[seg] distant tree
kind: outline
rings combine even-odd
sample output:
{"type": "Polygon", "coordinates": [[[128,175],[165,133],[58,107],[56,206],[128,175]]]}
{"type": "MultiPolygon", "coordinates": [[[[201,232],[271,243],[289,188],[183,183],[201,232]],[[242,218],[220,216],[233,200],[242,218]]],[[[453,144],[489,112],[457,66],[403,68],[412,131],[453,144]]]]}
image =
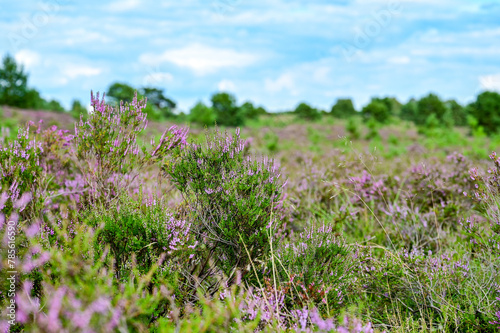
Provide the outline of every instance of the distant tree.
{"type": "Polygon", "coordinates": [[[450,113],[454,123],[457,126],[466,126],[467,124],[467,109],[454,100],[449,100],[444,103],[448,113],[450,113]]]}
{"type": "Polygon", "coordinates": [[[435,115],[438,121],[442,121],[444,115],[446,111],[446,107],[444,103],[440,99],[437,95],[431,93],[427,96],[426,96],[419,100],[417,104],[418,108],[418,112],[415,117],[414,122],[418,125],[424,125],[427,121],[428,117],[433,114],[435,115]]]}
{"type": "Polygon", "coordinates": [[[158,110],[160,115],[165,118],[169,118],[176,117],[172,110],[176,108],[176,103],[171,99],[164,95],[164,90],[162,89],[151,87],[146,87],[141,89],[140,90],[140,94],[147,98],[148,104],[155,106],[158,110]]]}
{"type": "Polygon", "coordinates": [[[351,99],[347,98],[348,99],[338,99],[335,105],[332,106],[330,114],[333,116],[337,118],[346,119],[351,117],[357,114],[357,113],[354,107],[351,99]]]}
{"type": "Polygon", "coordinates": [[[46,107],[45,107],[47,110],[59,112],[64,112],[66,111],[62,105],[58,101],[54,100],[49,100],[51,101],[47,102],[46,107]]]}
{"type": "Polygon", "coordinates": [[[0,69],[0,104],[10,105],[11,106],[22,107],[28,90],[27,84],[28,76],[24,71],[24,67],[17,64],[14,58],[7,54],[3,59],[1,68],[0,69]]]}
{"type": "Polygon", "coordinates": [[[72,104],[72,106],[70,112],[74,118],[79,119],[80,119],[80,115],[84,120],[86,119],[88,114],[87,109],[83,106],[79,100],[74,100],[72,104]]]}
{"type": "Polygon", "coordinates": [[[214,126],[216,119],[216,115],[213,109],[207,106],[200,101],[191,109],[188,118],[189,122],[196,123],[206,126],[214,126]]]}
{"type": "Polygon", "coordinates": [[[23,108],[39,110],[40,109],[48,109],[48,103],[41,97],[39,92],[35,89],[28,89],[28,90],[23,100],[19,106],[23,108]]]}
{"type": "Polygon", "coordinates": [[[211,96],[212,107],[215,112],[217,124],[224,126],[231,126],[235,127],[243,125],[245,120],[244,115],[242,111],[236,104],[236,100],[234,96],[228,93],[224,92],[220,92],[215,94],[211,96]]]}
{"type": "Polygon", "coordinates": [[[482,127],[486,134],[492,134],[500,132],[500,93],[487,91],[478,95],[475,102],[470,104],[467,109],[469,110],[471,116],[476,119],[477,123],[477,127],[482,127]]]}
{"type": "Polygon", "coordinates": [[[321,114],[318,110],[303,102],[298,105],[294,111],[294,112],[299,118],[312,121],[317,120],[321,118],[321,114]]]}
{"type": "Polygon", "coordinates": [[[397,99],[393,97],[389,97],[379,98],[376,97],[371,100],[376,101],[385,104],[387,108],[389,111],[390,115],[395,116],[399,116],[401,112],[402,105],[397,99]]]}
{"type": "Polygon", "coordinates": [[[256,108],[255,107],[254,111],[258,116],[265,115],[269,114],[264,107],[260,106],[256,108]]]}
{"type": "Polygon", "coordinates": [[[391,116],[390,110],[386,103],[385,103],[379,99],[372,99],[371,102],[362,109],[362,115],[366,121],[370,121],[370,119],[374,119],[376,121],[380,123],[388,123],[391,116]]]}
{"type": "Polygon", "coordinates": [[[130,103],[133,99],[136,91],[136,89],[135,89],[129,85],[124,83],[114,82],[108,89],[108,90],[106,94],[107,96],[112,98],[114,102],[118,104],[121,101],[130,103]]]}
{"type": "Polygon", "coordinates": [[[417,101],[413,98],[406,104],[405,104],[401,107],[400,118],[404,120],[413,121],[414,123],[416,116],[417,118],[418,110],[418,105],[417,101]]]}
{"type": "Polygon", "coordinates": [[[240,110],[244,117],[250,119],[257,119],[262,115],[267,114],[266,110],[262,107],[261,106],[257,107],[256,107],[250,102],[248,101],[246,102],[240,106],[240,110]]]}

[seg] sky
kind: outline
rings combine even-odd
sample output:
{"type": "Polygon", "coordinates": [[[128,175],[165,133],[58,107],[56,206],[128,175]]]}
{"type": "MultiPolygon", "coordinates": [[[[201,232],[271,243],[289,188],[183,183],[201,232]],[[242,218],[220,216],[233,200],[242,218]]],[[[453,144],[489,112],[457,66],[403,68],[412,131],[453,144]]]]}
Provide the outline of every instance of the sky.
{"type": "Polygon", "coordinates": [[[336,0],[324,1],[244,0],[166,1],[144,0],[98,1],[54,0],[0,0],[0,56],[13,55],[29,74],[29,85],[39,90],[44,98],[59,100],[67,108],[75,98],[88,105],[91,90],[105,92],[112,82],[122,82],[136,87],[151,86],[165,89],[166,95],[177,102],[179,111],[188,111],[199,100],[208,103],[212,94],[221,90],[235,94],[239,104],[249,100],[271,111],[291,110],[302,101],[327,111],[340,98],[352,98],[357,108],[367,104],[371,97],[393,96],[404,102],[434,92],[444,99],[455,99],[462,103],[470,103],[481,90],[500,90],[500,0],[336,0]]]}

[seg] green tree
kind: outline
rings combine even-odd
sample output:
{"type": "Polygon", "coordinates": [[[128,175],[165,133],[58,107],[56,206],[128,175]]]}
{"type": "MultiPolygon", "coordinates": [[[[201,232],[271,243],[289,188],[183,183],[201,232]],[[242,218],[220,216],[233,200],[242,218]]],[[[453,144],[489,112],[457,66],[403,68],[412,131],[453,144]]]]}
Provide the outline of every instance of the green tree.
{"type": "Polygon", "coordinates": [[[66,111],[62,105],[58,101],[54,100],[49,100],[51,101],[48,101],[45,107],[45,109],[52,111],[60,112],[64,112],[66,111]]]}
{"type": "Polygon", "coordinates": [[[400,118],[404,120],[412,121],[415,122],[415,118],[417,117],[418,111],[418,104],[417,102],[413,97],[408,103],[403,105],[401,108],[400,118]]]}
{"type": "Polygon", "coordinates": [[[193,123],[197,123],[206,126],[215,126],[216,116],[214,110],[206,105],[200,101],[191,109],[188,117],[189,121],[193,123]]]}
{"type": "Polygon", "coordinates": [[[19,107],[38,110],[41,109],[47,109],[47,101],[46,101],[41,97],[39,92],[35,89],[28,89],[28,90],[23,100],[19,106],[19,107]]]}
{"type": "Polygon", "coordinates": [[[379,98],[376,97],[371,100],[376,101],[385,104],[387,108],[389,111],[390,115],[395,116],[399,116],[401,112],[402,105],[397,99],[393,97],[389,97],[379,98]]]}
{"type": "Polygon", "coordinates": [[[147,98],[147,102],[153,106],[158,109],[160,115],[164,118],[169,118],[176,117],[172,110],[176,108],[176,103],[171,99],[164,95],[164,90],[162,89],[151,87],[146,87],[141,89],[140,90],[140,94],[147,98]]]}
{"type": "Polygon", "coordinates": [[[224,92],[215,93],[211,98],[212,107],[215,112],[217,124],[219,125],[236,127],[241,126],[244,124],[244,115],[242,111],[236,104],[236,100],[234,96],[228,93],[224,92]]]}
{"type": "Polygon", "coordinates": [[[261,106],[257,107],[256,107],[250,102],[248,101],[246,102],[240,106],[240,110],[243,114],[245,118],[250,119],[257,119],[262,115],[267,114],[266,110],[262,107],[261,106]]]}
{"type": "Polygon", "coordinates": [[[299,118],[307,120],[313,121],[317,120],[321,118],[321,114],[318,110],[303,102],[298,105],[294,111],[294,112],[299,118]]]}
{"type": "Polygon", "coordinates": [[[13,57],[7,54],[3,59],[2,66],[0,69],[0,104],[3,104],[12,106],[21,107],[28,91],[27,82],[28,76],[24,71],[24,67],[18,65],[13,57]]]}
{"type": "Polygon", "coordinates": [[[444,115],[446,111],[446,106],[437,95],[431,93],[427,96],[426,96],[419,100],[417,104],[418,108],[418,112],[414,120],[417,125],[424,125],[430,115],[435,114],[437,121],[442,121],[444,115]]]}
{"type": "Polygon", "coordinates": [[[470,112],[471,116],[477,120],[477,126],[483,128],[486,134],[492,134],[500,132],[500,93],[494,92],[486,91],[477,96],[477,98],[475,102],[469,105],[468,109],[470,112]]]}
{"type": "Polygon", "coordinates": [[[333,116],[337,118],[346,119],[351,117],[357,114],[357,113],[354,107],[351,99],[347,98],[348,99],[338,99],[335,105],[332,106],[330,114],[333,116]]]}
{"type": "Polygon", "coordinates": [[[124,83],[114,82],[108,89],[108,90],[106,94],[107,96],[112,98],[114,102],[118,104],[121,101],[130,103],[133,100],[136,89],[135,89],[129,85],[124,83]]]}
{"type": "MultiPolygon", "coordinates": [[[[467,109],[454,100],[449,100],[444,103],[447,110],[451,116],[455,125],[458,126],[466,126],[467,124],[467,109]]],[[[446,114],[442,116],[446,116],[446,114]]]]}
{"type": "Polygon", "coordinates": [[[70,112],[74,118],[79,119],[81,115],[83,119],[86,120],[88,114],[87,109],[83,106],[79,100],[74,100],[72,104],[72,106],[70,112]]]}
{"type": "Polygon", "coordinates": [[[391,115],[390,110],[386,103],[374,98],[371,102],[362,109],[362,114],[366,121],[373,119],[380,123],[388,123],[391,115]]]}

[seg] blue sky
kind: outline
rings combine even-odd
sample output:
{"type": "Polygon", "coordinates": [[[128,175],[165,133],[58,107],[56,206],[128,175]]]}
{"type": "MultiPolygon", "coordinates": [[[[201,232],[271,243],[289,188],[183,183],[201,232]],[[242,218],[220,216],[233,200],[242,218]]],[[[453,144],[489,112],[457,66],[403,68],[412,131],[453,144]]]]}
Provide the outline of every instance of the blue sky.
{"type": "Polygon", "coordinates": [[[243,0],[169,1],[137,0],[79,2],[75,0],[11,1],[3,0],[0,5],[0,56],[10,52],[30,73],[29,84],[39,90],[45,98],[55,98],[68,107],[75,97],[88,104],[91,90],[104,92],[113,81],[125,82],[135,87],[152,86],[164,88],[169,96],[178,102],[180,110],[187,111],[199,100],[207,101],[215,91],[229,91],[236,95],[239,103],[250,100],[273,111],[291,109],[303,100],[319,108],[328,109],[338,98],[352,97],[357,107],[366,104],[371,96],[394,96],[405,103],[411,97],[418,98],[432,91],[446,99],[454,98],[463,103],[470,102],[482,90],[500,90],[500,1],[431,0],[397,1],[374,0],[286,1],[282,0],[254,1],[243,0]]]}

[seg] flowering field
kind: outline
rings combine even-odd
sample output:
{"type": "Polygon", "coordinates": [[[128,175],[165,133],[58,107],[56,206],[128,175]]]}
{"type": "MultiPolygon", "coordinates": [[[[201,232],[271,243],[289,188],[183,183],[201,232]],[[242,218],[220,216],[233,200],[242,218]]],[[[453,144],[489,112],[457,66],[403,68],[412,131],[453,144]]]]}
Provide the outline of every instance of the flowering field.
{"type": "Polygon", "coordinates": [[[20,128],[17,136],[3,132],[0,153],[0,231],[2,240],[0,301],[2,312],[1,330],[13,332],[334,332],[494,332],[500,329],[500,157],[491,152],[500,147],[496,141],[482,136],[470,137],[458,129],[432,129],[423,133],[405,121],[376,129],[343,120],[299,121],[288,115],[263,117],[241,129],[229,128],[206,131],[201,128],[147,122],[143,100],[111,107],[96,95],[92,97],[93,112],[69,128],[32,122],[20,128]]]}

